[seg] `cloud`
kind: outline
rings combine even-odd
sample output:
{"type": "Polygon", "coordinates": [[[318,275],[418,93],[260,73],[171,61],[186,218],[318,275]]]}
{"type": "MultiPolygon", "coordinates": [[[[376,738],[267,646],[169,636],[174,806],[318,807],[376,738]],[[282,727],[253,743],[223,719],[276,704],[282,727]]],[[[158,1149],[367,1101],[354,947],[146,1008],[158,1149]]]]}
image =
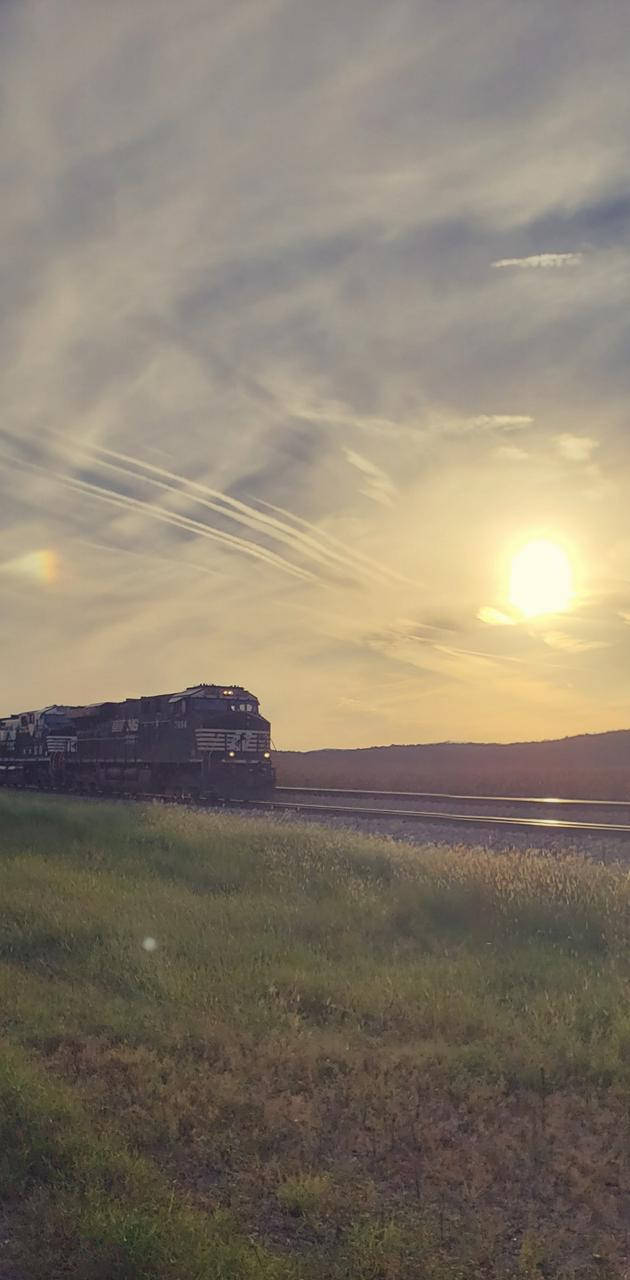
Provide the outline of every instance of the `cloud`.
{"type": "Polygon", "coordinates": [[[579,653],[609,647],[609,642],[604,640],[591,640],[583,639],[558,631],[552,631],[544,634],[544,641],[549,647],[571,653],[579,653]]]}
{"type": "Polygon", "coordinates": [[[481,606],[476,615],[477,619],[488,625],[495,626],[516,626],[515,619],[491,606],[481,606]]]}
{"type": "Polygon", "coordinates": [[[533,423],[533,419],[530,415],[512,414],[483,414],[471,419],[471,426],[486,429],[507,429],[509,430],[523,428],[533,423]]]}
{"type": "Polygon", "coordinates": [[[495,453],[495,457],[502,460],[519,462],[528,458],[529,454],[525,450],[513,445],[501,445],[496,448],[495,453]]]}
{"type": "Polygon", "coordinates": [[[364,479],[364,485],[359,491],[365,496],[382,505],[391,506],[396,490],[389,476],[379,467],[367,458],[349,449],[345,449],[345,456],[348,463],[360,472],[364,479]]]}
{"type": "Polygon", "coordinates": [[[561,253],[549,253],[535,254],[519,258],[517,257],[500,259],[492,262],[492,267],[500,269],[506,268],[533,269],[540,269],[573,267],[581,264],[583,259],[583,252],[563,252],[561,253]]]}
{"type": "Polygon", "coordinates": [[[570,461],[578,462],[588,462],[599,445],[599,441],[587,436],[578,436],[568,433],[555,437],[554,443],[561,456],[570,461]]]}

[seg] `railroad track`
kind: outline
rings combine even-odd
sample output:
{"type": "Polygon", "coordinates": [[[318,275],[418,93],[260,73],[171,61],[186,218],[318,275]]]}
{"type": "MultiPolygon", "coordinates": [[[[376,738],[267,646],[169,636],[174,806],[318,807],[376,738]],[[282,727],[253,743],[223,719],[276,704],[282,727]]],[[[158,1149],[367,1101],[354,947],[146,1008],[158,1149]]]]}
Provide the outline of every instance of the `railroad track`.
{"type": "Polygon", "coordinates": [[[461,813],[462,805],[489,805],[520,809],[527,807],[537,809],[548,815],[550,809],[585,809],[592,813],[610,809],[616,813],[624,811],[630,818],[630,802],[563,798],[477,796],[427,792],[405,792],[320,788],[277,787],[274,794],[291,799],[245,801],[245,807],[266,810],[309,814],[322,817],[345,817],[349,819],[382,819],[433,824],[490,827],[505,829],[531,829],[626,837],[630,837],[630,822],[599,821],[576,818],[505,812],[461,813]],[[393,801],[398,800],[422,802],[423,808],[384,807],[376,802],[384,800],[393,801]],[[341,797],[348,799],[362,799],[365,803],[359,806],[337,803],[341,797]],[[317,803],[313,797],[333,797],[335,802],[331,804],[317,803]],[[448,807],[424,807],[427,801],[448,807]]]}
{"type": "MultiPolygon", "coordinates": [[[[307,814],[315,816],[366,820],[381,819],[426,824],[503,829],[578,833],[630,838],[630,822],[591,821],[562,817],[507,813],[464,813],[452,810],[451,805],[491,805],[519,809],[527,806],[545,811],[556,808],[561,812],[571,808],[599,812],[603,810],[624,811],[630,816],[630,801],[588,799],[584,798],[479,796],[432,792],[405,792],[330,788],[282,787],[275,787],[274,794],[292,798],[276,800],[194,797],[144,793],[83,795],[79,793],[43,792],[78,799],[109,800],[182,804],[201,809],[242,810],[307,814]],[[419,808],[383,807],[377,802],[385,799],[391,803],[396,800],[427,802],[448,807],[419,808]],[[366,802],[359,806],[335,803],[331,804],[316,803],[311,797],[328,797],[353,799],[360,798],[366,802]]],[[[42,792],[38,787],[19,787],[20,791],[42,792]]]]}
{"type": "Polygon", "coordinates": [[[413,800],[411,799],[442,801],[450,803],[457,802],[480,804],[485,802],[497,805],[566,806],[574,807],[624,809],[630,812],[630,801],[585,798],[534,797],[462,794],[435,792],[301,787],[276,786],[275,793],[289,796],[314,795],[327,795],[369,799],[378,798],[413,800]]]}

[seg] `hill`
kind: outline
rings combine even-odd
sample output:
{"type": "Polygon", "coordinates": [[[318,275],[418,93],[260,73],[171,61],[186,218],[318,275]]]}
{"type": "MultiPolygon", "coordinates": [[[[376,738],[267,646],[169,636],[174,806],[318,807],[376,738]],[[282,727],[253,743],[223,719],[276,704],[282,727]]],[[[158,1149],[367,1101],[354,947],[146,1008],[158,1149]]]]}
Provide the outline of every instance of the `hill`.
{"type": "Polygon", "coordinates": [[[348,750],[327,749],[307,752],[279,752],[276,756],[279,781],[285,785],[335,786],[353,788],[438,791],[477,794],[585,797],[630,799],[630,731],[623,730],[546,741],[518,742],[510,744],[444,743],[418,745],[395,745],[348,750]]]}
{"type": "Polygon", "coordinates": [[[0,939],[0,1274],[4,1280],[348,1280],[569,1280],[621,1280],[627,1273],[630,1154],[629,883],[623,869],[522,854],[517,858],[477,850],[413,849],[310,826],[182,810],[0,795],[0,857],[3,891],[0,939]]]}

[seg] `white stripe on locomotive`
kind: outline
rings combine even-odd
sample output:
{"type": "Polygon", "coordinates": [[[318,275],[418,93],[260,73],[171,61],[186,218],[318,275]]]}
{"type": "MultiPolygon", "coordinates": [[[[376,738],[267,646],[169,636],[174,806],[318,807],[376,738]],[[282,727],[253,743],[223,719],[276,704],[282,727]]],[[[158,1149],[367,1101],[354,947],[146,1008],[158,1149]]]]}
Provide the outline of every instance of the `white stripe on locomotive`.
{"type": "Polygon", "coordinates": [[[269,735],[250,730],[240,731],[224,731],[199,728],[195,732],[197,746],[199,750],[221,749],[226,750],[231,749],[252,752],[262,752],[269,749],[269,735]]]}

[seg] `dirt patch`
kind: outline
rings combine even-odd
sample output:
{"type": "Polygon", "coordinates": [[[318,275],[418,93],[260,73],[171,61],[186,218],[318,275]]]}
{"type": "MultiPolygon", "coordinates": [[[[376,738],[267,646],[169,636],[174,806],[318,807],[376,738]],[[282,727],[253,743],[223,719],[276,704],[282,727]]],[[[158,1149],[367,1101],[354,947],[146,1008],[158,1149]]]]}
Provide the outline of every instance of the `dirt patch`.
{"type": "Polygon", "coordinates": [[[0,1207],[0,1280],[28,1280],[22,1271],[18,1269],[15,1254],[15,1248],[12,1230],[12,1219],[10,1213],[0,1207]]]}

